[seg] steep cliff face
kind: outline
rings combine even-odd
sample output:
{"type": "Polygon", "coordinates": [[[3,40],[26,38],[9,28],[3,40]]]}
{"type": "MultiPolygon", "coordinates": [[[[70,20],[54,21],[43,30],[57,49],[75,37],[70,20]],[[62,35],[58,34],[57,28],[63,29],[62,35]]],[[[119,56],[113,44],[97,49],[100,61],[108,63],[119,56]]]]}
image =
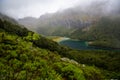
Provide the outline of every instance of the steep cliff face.
{"type": "Polygon", "coordinates": [[[20,19],[18,20],[19,24],[21,24],[28,28],[28,29],[33,30],[36,28],[37,20],[37,18],[31,17],[26,17],[22,19],[20,19]]]}
{"type": "Polygon", "coordinates": [[[43,15],[39,18],[36,20],[32,19],[32,18],[26,21],[26,19],[20,19],[19,22],[24,25],[27,26],[34,26],[31,28],[35,28],[35,30],[39,33],[46,35],[63,35],[61,36],[69,35],[74,31],[77,29],[79,29],[90,26],[91,25],[96,21],[96,18],[95,17],[91,17],[84,12],[80,10],[69,9],[62,12],[58,12],[53,14],[47,14],[43,15]]]}

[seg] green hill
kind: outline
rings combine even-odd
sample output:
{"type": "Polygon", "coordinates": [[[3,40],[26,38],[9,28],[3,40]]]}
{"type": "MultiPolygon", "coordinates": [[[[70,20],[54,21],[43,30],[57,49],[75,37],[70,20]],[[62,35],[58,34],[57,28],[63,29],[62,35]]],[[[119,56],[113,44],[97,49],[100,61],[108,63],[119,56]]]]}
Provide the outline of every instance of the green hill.
{"type": "Polygon", "coordinates": [[[37,80],[74,80],[72,79],[81,80],[86,80],[89,78],[93,79],[94,80],[96,79],[101,80],[102,78],[102,76],[98,69],[94,67],[86,66],[85,68],[80,64],[75,64],[78,63],[74,61],[69,59],[60,57],[57,52],[53,49],[52,44],[58,45],[57,43],[50,41],[35,33],[27,30],[28,29],[22,28],[18,25],[13,24],[7,21],[3,20],[0,19],[0,78],[3,80],[30,80],[28,79],[37,80]],[[50,44],[50,47],[45,45],[41,45],[44,44],[50,44]],[[40,40],[39,44],[38,44],[37,40],[40,40]],[[44,40],[49,41],[44,43],[44,40]],[[91,73],[95,73],[94,75],[91,73]],[[90,75],[87,74],[89,73],[90,75]]]}
{"type": "Polygon", "coordinates": [[[59,44],[48,39],[36,33],[30,31],[25,28],[5,20],[0,20],[0,78],[3,80],[30,80],[28,79],[37,80],[101,80],[114,78],[115,79],[119,79],[120,77],[120,73],[118,72],[120,69],[119,65],[120,63],[119,61],[120,57],[118,53],[119,52],[101,51],[79,51],[73,50],[64,46],[60,46],[59,44]],[[110,60],[109,64],[106,62],[110,60]],[[115,66],[110,66],[113,65],[115,66]]]}

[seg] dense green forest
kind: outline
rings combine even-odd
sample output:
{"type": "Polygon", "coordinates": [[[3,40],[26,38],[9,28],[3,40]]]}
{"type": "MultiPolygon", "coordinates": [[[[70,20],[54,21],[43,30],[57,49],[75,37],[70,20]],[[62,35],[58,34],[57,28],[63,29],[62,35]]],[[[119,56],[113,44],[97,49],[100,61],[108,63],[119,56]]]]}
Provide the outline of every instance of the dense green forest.
{"type": "Polygon", "coordinates": [[[115,79],[120,79],[120,57],[119,52],[112,51],[96,50],[92,51],[88,50],[89,51],[79,50],[81,51],[74,50],[64,46],[59,45],[59,44],[40,35],[31,31],[27,30],[27,29],[16,24],[12,24],[11,22],[4,20],[0,20],[0,76],[1,80],[31,80],[29,79],[36,80],[96,80],[115,79]]]}

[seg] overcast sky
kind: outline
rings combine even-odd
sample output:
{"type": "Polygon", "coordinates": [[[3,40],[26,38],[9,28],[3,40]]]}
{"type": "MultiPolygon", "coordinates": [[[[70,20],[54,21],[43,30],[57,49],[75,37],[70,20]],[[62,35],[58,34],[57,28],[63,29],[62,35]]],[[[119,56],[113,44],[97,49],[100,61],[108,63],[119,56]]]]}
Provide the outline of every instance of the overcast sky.
{"type": "Polygon", "coordinates": [[[88,5],[92,2],[95,1],[111,1],[110,6],[108,6],[112,8],[112,3],[113,5],[115,1],[120,1],[120,0],[0,0],[0,12],[1,12],[17,19],[20,18],[26,17],[29,16],[36,17],[40,17],[40,15],[47,13],[53,13],[57,11],[72,7],[79,5],[83,6],[88,5]]]}

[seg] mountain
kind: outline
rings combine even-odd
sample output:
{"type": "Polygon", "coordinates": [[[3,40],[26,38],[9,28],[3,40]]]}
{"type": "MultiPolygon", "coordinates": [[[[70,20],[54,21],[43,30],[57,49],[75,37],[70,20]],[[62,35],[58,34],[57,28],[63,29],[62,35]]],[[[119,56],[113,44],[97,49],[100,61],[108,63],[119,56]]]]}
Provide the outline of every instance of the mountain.
{"type": "MultiPolygon", "coordinates": [[[[71,8],[61,11],[54,13],[49,14],[45,14],[41,16],[37,19],[32,19],[32,18],[28,20],[22,19],[23,22],[24,20],[31,24],[24,25],[27,26],[32,25],[35,31],[41,34],[51,36],[66,36],[68,37],[77,39],[82,40],[90,41],[90,43],[93,43],[88,45],[94,46],[103,47],[120,48],[120,40],[118,36],[119,34],[120,29],[119,26],[119,19],[120,15],[119,10],[115,9],[114,12],[107,12],[107,10],[105,14],[102,4],[98,4],[101,6],[93,5],[88,6],[90,7],[84,8],[87,10],[82,9],[80,6],[74,7],[76,8],[71,8]]],[[[31,30],[33,30],[32,28],[31,30]]]]}
{"type": "Polygon", "coordinates": [[[101,1],[96,2],[92,1],[94,2],[89,5],[83,7],[79,5],[78,6],[67,9],[60,11],[59,11],[55,13],[47,13],[39,17],[35,23],[33,18],[33,23],[27,19],[26,25],[24,22],[26,21],[24,18],[20,20],[17,20],[22,24],[26,26],[30,26],[29,25],[34,26],[34,27],[36,31],[36,32],[46,35],[51,35],[64,36],[68,36],[72,34],[70,33],[72,33],[78,29],[80,29],[86,27],[90,27],[88,26],[92,25],[102,17],[107,15],[111,15],[115,14],[114,15],[116,14],[111,12],[112,11],[107,11],[106,3],[104,3],[101,1]],[[27,23],[31,23],[29,24],[28,24],[27,23]]]}
{"type": "Polygon", "coordinates": [[[102,47],[106,47],[119,48],[120,50],[120,36],[119,38],[120,32],[119,33],[120,29],[120,16],[116,16],[118,17],[104,17],[99,20],[96,24],[88,28],[85,28],[81,30],[77,29],[79,30],[77,30],[72,34],[71,35],[72,38],[77,38],[81,40],[85,40],[90,41],[90,45],[95,46],[102,47]]]}
{"type": "Polygon", "coordinates": [[[61,46],[60,46],[55,42],[52,41],[39,35],[40,34],[35,33],[24,28],[19,25],[14,24],[8,21],[1,19],[0,20],[0,66],[1,70],[0,68],[1,75],[0,73],[0,78],[4,80],[10,79],[13,80],[13,79],[18,80],[32,79],[37,80],[46,79],[51,80],[49,79],[56,80],[70,80],[74,79],[79,80],[87,80],[90,78],[93,80],[97,79],[98,80],[102,80],[103,77],[99,71],[99,69],[95,68],[94,67],[85,65],[83,66],[77,62],[68,58],[61,57],[58,52],[62,52],[60,54],[64,53],[65,52],[61,50],[67,49],[66,50],[68,49],[61,46]],[[88,73],[92,75],[88,76],[87,71],[89,71],[88,73]],[[96,74],[94,75],[91,74],[92,72],[96,74]],[[82,67],[86,66],[85,67],[85,68],[82,67]]]}
{"type": "Polygon", "coordinates": [[[24,19],[18,20],[20,21],[18,22],[22,24],[26,26],[30,26],[29,25],[34,26],[35,30],[39,33],[46,35],[61,35],[59,36],[70,35],[71,33],[71,32],[75,31],[75,30],[80,28],[87,27],[92,24],[96,21],[96,17],[91,15],[91,16],[87,14],[87,12],[82,11],[84,10],[73,8],[72,8],[62,11],[57,12],[53,14],[48,13],[41,16],[40,15],[40,19],[39,17],[36,22],[32,21],[34,22],[29,21],[32,19],[28,20],[27,19],[26,25],[24,23],[25,20],[26,22],[26,19],[22,18],[24,19]],[[27,24],[27,23],[31,23],[29,24],[27,24]]]}
{"type": "Polygon", "coordinates": [[[8,21],[1,19],[0,20],[0,68],[1,75],[0,73],[0,78],[4,80],[9,79],[21,80],[21,79],[25,80],[26,79],[32,79],[37,80],[46,79],[51,80],[49,79],[56,80],[74,80],[72,79],[79,80],[96,80],[115,79],[119,79],[120,77],[120,72],[119,74],[120,66],[120,57],[119,52],[109,51],[104,51],[100,50],[96,51],[85,51],[79,50],[81,51],[71,49],[67,47],[59,45],[59,44],[42,36],[41,35],[34,32],[30,31],[22,26],[14,24],[8,21]]]}
{"type": "Polygon", "coordinates": [[[18,23],[15,19],[8,17],[10,16],[3,15],[5,14],[0,13],[0,19],[8,21],[14,24],[18,24],[18,23]]]}
{"type": "Polygon", "coordinates": [[[32,30],[35,29],[35,25],[37,24],[37,18],[31,17],[26,17],[18,20],[19,22],[19,24],[21,24],[32,30]]]}

